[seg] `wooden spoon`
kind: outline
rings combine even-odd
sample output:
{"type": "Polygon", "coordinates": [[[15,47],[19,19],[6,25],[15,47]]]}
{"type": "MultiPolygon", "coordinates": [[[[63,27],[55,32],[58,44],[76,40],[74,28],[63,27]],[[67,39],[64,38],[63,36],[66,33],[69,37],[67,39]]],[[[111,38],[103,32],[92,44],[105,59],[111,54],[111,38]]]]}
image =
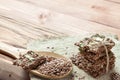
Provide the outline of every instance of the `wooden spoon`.
{"type": "MultiPolygon", "coordinates": [[[[36,70],[31,70],[30,72],[34,74],[35,75],[46,78],[52,79],[56,79],[63,78],[67,76],[71,73],[73,68],[71,66],[70,70],[71,71],[69,71],[65,74],[61,76],[53,76],[55,77],[47,75],[41,73],[36,70]]],[[[63,56],[52,52],[38,51],[33,51],[36,53],[40,56],[47,56],[57,58],[62,58],[66,59],[66,60],[71,62],[71,64],[72,64],[71,60],[63,56]]],[[[13,48],[12,46],[9,46],[9,49],[5,49],[5,48],[0,49],[0,52],[1,50],[4,54],[14,58],[15,59],[19,58],[18,54],[19,55],[18,51],[16,54],[14,51],[11,51],[13,48]],[[11,48],[10,49],[10,47],[11,47],[11,48]]],[[[28,51],[26,50],[22,50],[22,53],[26,53],[28,51]]],[[[18,50],[16,49],[15,48],[14,46],[14,49],[15,50],[18,50]]],[[[6,46],[5,43],[4,45],[6,46]]],[[[7,44],[7,46],[8,46],[8,45],[7,44]]],[[[21,52],[21,51],[20,50],[20,52],[21,52]]]]}

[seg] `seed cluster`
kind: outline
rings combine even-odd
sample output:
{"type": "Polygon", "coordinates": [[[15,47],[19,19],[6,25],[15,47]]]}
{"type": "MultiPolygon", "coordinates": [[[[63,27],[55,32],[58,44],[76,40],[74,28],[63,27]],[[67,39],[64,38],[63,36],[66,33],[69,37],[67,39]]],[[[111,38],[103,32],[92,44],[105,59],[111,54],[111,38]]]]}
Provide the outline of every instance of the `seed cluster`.
{"type": "Polygon", "coordinates": [[[110,78],[111,76],[111,80],[120,80],[120,74],[115,72],[111,73],[110,78]]]}
{"type": "Polygon", "coordinates": [[[42,73],[43,74],[51,76],[61,76],[65,74],[70,71],[70,70],[72,66],[71,62],[65,59],[59,58],[60,59],[56,59],[49,62],[44,63],[46,64],[41,65],[38,67],[38,71],[42,73]]]}
{"type": "Polygon", "coordinates": [[[85,71],[86,72],[90,75],[94,77],[98,77],[104,74],[108,71],[109,71],[114,68],[115,64],[114,65],[115,61],[115,57],[112,51],[111,52],[112,47],[116,44],[110,39],[108,38],[104,38],[106,37],[102,35],[102,36],[98,34],[94,35],[89,38],[86,38],[78,43],[74,44],[78,46],[80,51],[77,55],[73,55],[71,58],[71,59],[73,63],[74,64],[85,71]]]}

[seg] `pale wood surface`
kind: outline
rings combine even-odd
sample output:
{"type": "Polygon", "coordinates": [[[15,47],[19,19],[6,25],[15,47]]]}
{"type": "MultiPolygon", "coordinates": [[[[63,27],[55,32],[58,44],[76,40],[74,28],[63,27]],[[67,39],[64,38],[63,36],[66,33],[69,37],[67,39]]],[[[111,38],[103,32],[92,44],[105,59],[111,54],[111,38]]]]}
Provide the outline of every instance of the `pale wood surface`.
{"type": "Polygon", "coordinates": [[[89,32],[105,32],[117,34],[120,38],[120,0],[73,0],[0,0],[0,41],[18,48],[26,48],[26,43],[33,39],[38,39],[43,37],[56,36],[68,35],[85,34],[89,32]]]}

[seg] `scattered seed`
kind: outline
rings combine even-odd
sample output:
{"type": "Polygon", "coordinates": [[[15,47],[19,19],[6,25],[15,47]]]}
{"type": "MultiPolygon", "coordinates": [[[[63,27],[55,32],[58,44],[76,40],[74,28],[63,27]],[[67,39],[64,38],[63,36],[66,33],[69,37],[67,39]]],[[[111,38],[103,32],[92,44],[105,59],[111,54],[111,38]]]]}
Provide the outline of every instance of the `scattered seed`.
{"type": "Polygon", "coordinates": [[[9,78],[10,77],[13,75],[9,74],[9,78]]]}
{"type": "Polygon", "coordinates": [[[47,47],[48,50],[50,47],[47,47]]]}
{"type": "Polygon", "coordinates": [[[51,49],[54,49],[54,47],[51,47],[51,49]]]}

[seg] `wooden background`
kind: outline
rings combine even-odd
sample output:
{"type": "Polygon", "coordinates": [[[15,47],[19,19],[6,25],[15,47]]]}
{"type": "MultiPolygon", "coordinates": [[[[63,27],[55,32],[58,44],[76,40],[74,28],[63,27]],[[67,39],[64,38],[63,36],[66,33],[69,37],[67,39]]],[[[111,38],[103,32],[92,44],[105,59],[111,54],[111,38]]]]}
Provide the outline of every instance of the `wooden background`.
{"type": "Polygon", "coordinates": [[[0,0],[0,41],[18,48],[26,48],[26,46],[27,42],[33,39],[36,39],[44,37],[55,36],[68,35],[85,34],[89,32],[105,32],[117,34],[119,37],[120,39],[120,0],[0,0]]]}

